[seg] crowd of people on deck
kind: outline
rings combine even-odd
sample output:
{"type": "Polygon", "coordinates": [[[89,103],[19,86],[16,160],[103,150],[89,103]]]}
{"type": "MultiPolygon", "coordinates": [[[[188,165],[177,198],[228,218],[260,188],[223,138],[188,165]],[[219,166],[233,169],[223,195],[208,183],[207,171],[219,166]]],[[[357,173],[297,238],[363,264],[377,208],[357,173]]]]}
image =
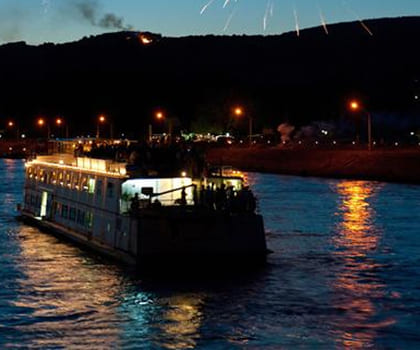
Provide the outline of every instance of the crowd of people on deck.
{"type": "MultiPolygon", "coordinates": [[[[90,144],[89,151],[85,150],[82,144],[77,145],[74,152],[75,156],[85,156],[94,158],[109,159],[127,163],[127,169],[139,176],[179,176],[181,170],[194,178],[203,178],[208,174],[204,156],[204,150],[189,143],[158,144],[150,143],[127,143],[123,142],[116,144],[103,142],[97,145],[94,141],[90,144]]],[[[193,189],[193,200],[194,206],[208,209],[235,213],[254,212],[256,208],[256,200],[248,185],[237,191],[233,186],[227,186],[223,183],[220,185],[212,184],[193,189]]],[[[138,192],[131,200],[131,212],[137,211],[141,203],[138,192]]],[[[182,189],[180,198],[176,200],[176,204],[183,206],[187,205],[187,197],[185,189],[182,189]]],[[[149,200],[150,207],[157,207],[161,204],[156,198],[153,202],[149,200]]]]}
{"type": "MultiPolygon", "coordinates": [[[[193,190],[193,199],[194,207],[210,210],[221,211],[232,213],[253,213],[256,209],[256,199],[249,187],[245,185],[240,191],[235,191],[233,186],[227,186],[223,184],[219,187],[215,187],[210,185],[202,186],[199,192],[197,190],[195,186],[193,190]]],[[[132,213],[137,212],[140,207],[140,201],[139,194],[136,192],[133,198],[132,196],[130,208],[132,213]]],[[[181,197],[176,200],[174,204],[185,206],[187,205],[187,195],[184,187],[181,191],[181,197]]],[[[156,198],[153,202],[150,197],[148,208],[158,208],[162,206],[161,202],[156,198]]]]}
{"type": "Polygon", "coordinates": [[[199,196],[199,206],[214,210],[219,210],[231,212],[254,212],[256,208],[256,199],[248,186],[244,186],[241,190],[235,191],[233,186],[227,186],[223,184],[219,187],[209,186],[201,188],[199,196]]]}

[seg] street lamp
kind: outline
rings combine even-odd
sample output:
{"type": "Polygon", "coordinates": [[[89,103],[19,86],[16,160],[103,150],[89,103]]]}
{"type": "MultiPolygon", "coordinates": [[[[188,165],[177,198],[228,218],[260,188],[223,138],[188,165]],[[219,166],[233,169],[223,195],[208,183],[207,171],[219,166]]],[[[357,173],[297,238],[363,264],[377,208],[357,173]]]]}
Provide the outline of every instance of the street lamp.
{"type": "Polygon", "coordinates": [[[12,129],[13,128],[16,126],[16,139],[19,140],[19,128],[15,123],[14,121],[10,120],[9,122],[8,120],[7,126],[12,129]]]}
{"type": "Polygon", "coordinates": [[[368,150],[372,152],[372,122],[371,113],[364,108],[360,103],[360,102],[356,100],[352,100],[349,104],[349,108],[354,112],[356,112],[361,111],[366,113],[367,117],[368,139],[368,150]]]}
{"type": "MultiPolygon", "coordinates": [[[[154,115],[154,116],[156,119],[156,120],[160,121],[166,118],[163,112],[161,111],[156,111],[154,115]]],[[[149,141],[151,144],[153,137],[153,127],[152,123],[153,122],[149,123],[149,141]]]]}
{"type": "Polygon", "coordinates": [[[113,124],[111,120],[110,122],[110,118],[105,117],[103,114],[98,117],[97,126],[96,138],[98,139],[100,136],[100,125],[102,124],[106,124],[104,123],[109,122],[110,131],[109,135],[110,139],[113,139],[114,134],[113,131],[113,124]]]}
{"type": "Polygon", "coordinates": [[[59,117],[57,118],[56,118],[55,122],[57,126],[58,127],[60,128],[64,123],[65,129],[65,138],[68,139],[69,137],[69,132],[68,123],[65,122],[63,118],[59,117]]]}
{"type": "MultiPolygon", "coordinates": [[[[249,126],[248,124],[249,130],[249,145],[251,148],[252,144],[253,124],[253,120],[251,116],[248,113],[248,120],[249,126]]],[[[240,117],[241,117],[244,115],[244,111],[242,107],[238,106],[234,108],[234,112],[235,116],[240,117]]]]}
{"type": "Polygon", "coordinates": [[[100,125],[105,123],[106,119],[104,115],[100,115],[98,118],[97,125],[96,138],[99,139],[100,135],[100,125]]]}
{"type": "Polygon", "coordinates": [[[164,119],[164,113],[160,111],[157,111],[156,113],[156,117],[159,121],[160,120],[164,119]]]}
{"type": "Polygon", "coordinates": [[[45,126],[47,127],[47,140],[49,139],[50,135],[50,127],[48,122],[43,118],[39,118],[37,121],[38,126],[42,127],[41,128],[45,126]]]}

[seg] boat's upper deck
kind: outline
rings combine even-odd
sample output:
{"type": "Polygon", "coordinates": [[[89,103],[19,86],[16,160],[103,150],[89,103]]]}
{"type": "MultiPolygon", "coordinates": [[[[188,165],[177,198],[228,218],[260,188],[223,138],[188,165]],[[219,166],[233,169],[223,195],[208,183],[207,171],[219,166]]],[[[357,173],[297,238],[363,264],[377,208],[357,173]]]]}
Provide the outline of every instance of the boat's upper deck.
{"type": "Polygon", "coordinates": [[[58,140],[50,141],[48,147],[48,155],[40,155],[33,159],[27,162],[27,166],[49,167],[54,168],[84,172],[94,174],[99,174],[109,176],[126,178],[127,176],[126,162],[120,161],[115,161],[114,159],[89,156],[94,146],[96,148],[96,143],[90,139],[77,139],[75,140],[58,140]]]}
{"type": "Polygon", "coordinates": [[[116,162],[112,160],[91,158],[87,157],[79,157],[69,154],[57,154],[40,156],[28,162],[28,165],[37,165],[41,166],[73,170],[77,170],[90,173],[98,173],[115,177],[127,177],[126,163],[116,162]]]}

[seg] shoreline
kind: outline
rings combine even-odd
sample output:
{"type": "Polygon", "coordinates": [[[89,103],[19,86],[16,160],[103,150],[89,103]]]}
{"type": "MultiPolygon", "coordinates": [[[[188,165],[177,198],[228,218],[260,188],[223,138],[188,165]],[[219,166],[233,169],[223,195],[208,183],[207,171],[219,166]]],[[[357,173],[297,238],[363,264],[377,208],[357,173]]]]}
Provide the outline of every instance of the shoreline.
{"type": "Polygon", "coordinates": [[[207,161],[211,163],[229,165],[248,171],[307,177],[342,178],[361,180],[378,181],[400,183],[420,184],[420,150],[413,149],[388,150],[384,149],[369,151],[365,150],[327,149],[285,149],[280,147],[264,148],[225,147],[209,149],[207,153],[207,161]]]}

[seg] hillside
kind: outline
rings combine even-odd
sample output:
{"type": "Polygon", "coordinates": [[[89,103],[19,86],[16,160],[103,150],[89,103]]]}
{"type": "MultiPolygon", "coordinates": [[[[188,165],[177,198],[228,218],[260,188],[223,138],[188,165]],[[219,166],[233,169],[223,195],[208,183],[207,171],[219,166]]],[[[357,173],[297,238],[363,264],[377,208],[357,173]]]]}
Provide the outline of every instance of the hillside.
{"type": "Polygon", "coordinates": [[[344,100],[352,94],[364,98],[371,110],[418,116],[420,105],[414,97],[420,90],[420,47],[416,44],[420,33],[420,17],[412,17],[366,21],[375,35],[371,36],[356,22],[330,26],[328,37],[320,27],[304,30],[299,38],[293,33],[276,36],[216,36],[165,38],[147,33],[155,41],[145,46],[138,37],[138,33],[126,32],[106,34],[66,44],[31,46],[21,42],[0,46],[0,59],[1,93],[0,116],[17,118],[29,128],[35,115],[42,114],[49,116],[60,114],[72,120],[72,126],[80,131],[93,130],[95,126],[94,117],[100,113],[106,113],[113,118],[116,130],[145,130],[150,121],[153,109],[160,106],[166,108],[168,114],[181,120],[182,125],[187,128],[194,119],[207,120],[211,123],[225,123],[231,106],[236,103],[244,104],[255,120],[256,128],[271,127],[286,119],[294,123],[305,123],[312,120],[338,119],[343,113],[344,100]]]}

